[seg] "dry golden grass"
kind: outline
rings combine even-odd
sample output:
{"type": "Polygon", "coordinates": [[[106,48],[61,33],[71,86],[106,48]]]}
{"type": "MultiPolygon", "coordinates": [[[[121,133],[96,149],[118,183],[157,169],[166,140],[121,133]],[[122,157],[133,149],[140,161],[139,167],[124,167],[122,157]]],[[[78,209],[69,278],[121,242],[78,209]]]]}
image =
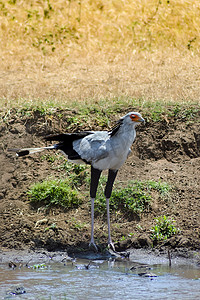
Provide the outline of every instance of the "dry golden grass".
{"type": "Polygon", "coordinates": [[[65,101],[98,101],[103,98],[112,99],[117,97],[140,98],[147,100],[177,101],[182,102],[190,100],[198,102],[200,93],[199,76],[200,63],[199,59],[200,49],[200,4],[199,0],[160,1],[156,0],[118,0],[114,1],[70,0],[66,1],[40,0],[24,1],[20,0],[0,1],[0,29],[1,45],[0,49],[1,63],[0,90],[2,104],[7,106],[20,105],[26,101],[52,101],[59,104],[65,101]]]}
{"type": "Polygon", "coordinates": [[[2,39],[1,44],[3,48],[17,53],[17,49],[25,53],[41,51],[45,54],[50,54],[61,51],[63,54],[68,55],[74,52],[89,52],[104,51],[118,54],[125,51],[130,51],[162,48],[170,46],[174,46],[182,50],[191,48],[199,53],[200,45],[199,31],[200,29],[200,2],[197,0],[162,1],[154,0],[118,0],[114,1],[70,0],[66,1],[61,0],[55,1],[50,0],[44,1],[28,1],[13,0],[9,1],[1,1],[1,33],[2,39]]]}

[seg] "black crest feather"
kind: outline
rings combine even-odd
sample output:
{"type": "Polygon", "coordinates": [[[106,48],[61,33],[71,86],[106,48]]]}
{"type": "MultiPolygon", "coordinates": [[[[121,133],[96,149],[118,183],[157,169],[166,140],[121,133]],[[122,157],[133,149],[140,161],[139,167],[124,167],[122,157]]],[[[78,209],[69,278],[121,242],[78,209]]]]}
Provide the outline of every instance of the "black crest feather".
{"type": "Polygon", "coordinates": [[[109,133],[111,137],[115,135],[116,134],[123,123],[123,118],[119,119],[113,127],[109,132],[109,133]]]}

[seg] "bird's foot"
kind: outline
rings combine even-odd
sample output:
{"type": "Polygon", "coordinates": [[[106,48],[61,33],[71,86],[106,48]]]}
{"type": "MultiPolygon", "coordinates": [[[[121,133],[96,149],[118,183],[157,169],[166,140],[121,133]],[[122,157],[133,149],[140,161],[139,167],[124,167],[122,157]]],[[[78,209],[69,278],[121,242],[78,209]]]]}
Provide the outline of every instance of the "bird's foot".
{"type": "Polygon", "coordinates": [[[108,249],[110,249],[115,252],[116,252],[115,247],[112,241],[108,242],[108,249]]]}
{"type": "Polygon", "coordinates": [[[94,251],[97,252],[98,252],[98,249],[95,243],[93,242],[95,241],[91,241],[89,244],[89,248],[94,251]]]}

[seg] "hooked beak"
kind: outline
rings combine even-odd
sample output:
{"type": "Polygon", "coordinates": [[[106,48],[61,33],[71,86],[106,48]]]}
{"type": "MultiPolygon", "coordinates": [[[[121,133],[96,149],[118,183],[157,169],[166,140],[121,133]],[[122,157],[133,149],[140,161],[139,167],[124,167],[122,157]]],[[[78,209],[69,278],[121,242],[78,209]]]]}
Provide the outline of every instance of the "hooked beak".
{"type": "Polygon", "coordinates": [[[139,123],[140,122],[145,124],[145,120],[141,117],[138,116],[137,119],[135,117],[134,121],[139,123]]]}
{"type": "Polygon", "coordinates": [[[145,123],[145,121],[142,117],[138,119],[138,121],[143,123],[144,125],[145,123]]]}

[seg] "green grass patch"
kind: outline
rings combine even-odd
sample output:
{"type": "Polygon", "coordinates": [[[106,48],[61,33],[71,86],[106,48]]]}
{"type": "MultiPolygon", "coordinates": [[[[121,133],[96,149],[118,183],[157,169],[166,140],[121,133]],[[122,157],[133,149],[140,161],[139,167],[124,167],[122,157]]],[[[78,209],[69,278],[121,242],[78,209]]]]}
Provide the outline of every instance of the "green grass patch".
{"type": "MultiPolygon", "coordinates": [[[[130,214],[135,213],[139,215],[146,210],[150,209],[151,205],[152,198],[151,193],[153,191],[157,191],[161,196],[165,195],[169,192],[171,188],[168,184],[164,182],[146,181],[130,181],[126,187],[121,187],[113,190],[112,195],[110,199],[110,207],[111,211],[121,210],[124,213],[130,214]]],[[[96,214],[106,214],[106,200],[104,194],[104,187],[106,180],[104,176],[100,182],[100,188],[97,194],[95,209],[96,214]]]]}
{"type": "Polygon", "coordinates": [[[13,116],[26,120],[28,118],[32,118],[37,119],[38,117],[49,118],[62,119],[64,118],[67,125],[67,131],[70,131],[74,129],[88,128],[89,129],[94,128],[105,129],[110,128],[117,119],[130,111],[140,111],[147,122],[157,122],[161,121],[165,118],[183,121],[199,121],[200,104],[195,102],[189,101],[180,103],[160,101],[149,101],[142,99],[135,99],[127,97],[116,97],[111,100],[105,99],[101,99],[98,103],[94,103],[94,99],[84,103],[71,102],[63,103],[65,102],[58,103],[55,101],[39,101],[34,104],[24,100],[26,102],[15,106],[15,108],[11,108],[0,112],[0,123],[9,123],[9,121],[13,119],[13,116]]]}
{"type": "Polygon", "coordinates": [[[47,181],[44,181],[40,183],[37,183],[32,186],[27,193],[28,193],[29,198],[32,203],[40,203],[47,206],[47,207],[54,206],[58,206],[63,207],[68,209],[72,208],[77,207],[82,203],[82,198],[79,192],[71,187],[69,181],[67,180],[51,180],[47,181]]]}
{"type": "Polygon", "coordinates": [[[42,155],[40,159],[42,160],[46,160],[48,162],[52,164],[55,162],[56,162],[57,158],[57,155],[51,154],[46,154],[42,155]]]}
{"type": "Polygon", "coordinates": [[[178,232],[178,230],[175,226],[174,224],[174,220],[173,220],[168,217],[164,215],[165,216],[161,216],[155,219],[156,223],[156,225],[152,227],[152,238],[154,241],[158,241],[165,240],[178,232]]]}
{"type": "MultiPolygon", "coordinates": [[[[78,165],[67,162],[69,161],[64,161],[64,163],[55,168],[61,169],[66,171],[66,179],[54,180],[46,180],[42,182],[36,183],[30,187],[27,193],[32,203],[40,203],[48,207],[53,206],[58,206],[63,207],[67,209],[77,207],[81,204],[83,199],[80,192],[78,190],[81,185],[85,184],[88,173],[87,166],[83,165],[78,165]]],[[[48,162],[53,163],[62,157],[58,155],[45,155],[42,157],[48,161],[48,162]]]]}
{"type": "Polygon", "coordinates": [[[157,182],[158,181],[147,180],[149,181],[141,182],[140,181],[139,185],[146,189],[148,191],[150,191],[155,190],[159,192],[161,196],[164,196],[168,194],[172,188],[171,187],[168,183],[159,181],[157,182]]]}

